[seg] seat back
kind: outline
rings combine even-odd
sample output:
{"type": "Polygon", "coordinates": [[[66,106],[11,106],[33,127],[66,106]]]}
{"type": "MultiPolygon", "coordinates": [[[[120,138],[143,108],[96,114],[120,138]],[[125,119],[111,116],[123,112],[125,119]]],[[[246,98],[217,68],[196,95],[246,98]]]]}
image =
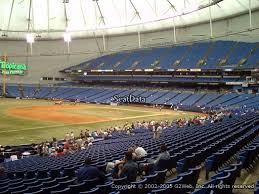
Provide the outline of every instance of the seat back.
{"type": "Polygon", "coordinates": [[[51,191],[51,194],[71,194],[70,188],[64,188],[66,189],[55,191],[51,191]]]}
{"type": "Polygon", "coordinates": [[[64,172],[63,176],[74,177],[75,177],[75,169],[73,168],[64,168],[64,172]]]}
{"type": "Polygon", "coordinates": [[[95,186],[98,188],[99,188],[99,192],[105,194],[109,194],[112,190],[112,184],[114,183],[110,182],[105,184],[95,186]]]}
{"type": "Polygon", "coordinates": [[[170,164],[169,161],[170,163],[170,159],[166,160],[162,159],[160,161],[159,159],[157,166],[156,165],[156,170],[160,171],[163,170],[171,170],[169,169],[170,167],[169,168],[170,164]]]}
{"type": "Polygon", "coordinates": [[[89,190],[93,188],[99,183],[98,178],[94,178],[94,179],[85,180],[84,183],[86,190],[89,190]]]}
{"type": "Polygon", "coordinates": [[[157,179],[157,181],[156,179],[157,183],[164,183],[166,176],[167,169],[163,170],[157,171],[154,172],[158,174],[157,179]]]}
{"type": "Polygon", "coordinates": [[[69,185],[68,187],[70,188],[71,192],[71,193],[76,194],[78,194],[80,192],[85,191],[85,187],[84,184],[86,183],[78,183],[80,184],[69,185]]]}
{"type": "Polygon", "coordinates": [[[99,192],[99,188],[96,188],[92,189],[89,191],[80,192],[79,194],[101,194],[99,192]]]}

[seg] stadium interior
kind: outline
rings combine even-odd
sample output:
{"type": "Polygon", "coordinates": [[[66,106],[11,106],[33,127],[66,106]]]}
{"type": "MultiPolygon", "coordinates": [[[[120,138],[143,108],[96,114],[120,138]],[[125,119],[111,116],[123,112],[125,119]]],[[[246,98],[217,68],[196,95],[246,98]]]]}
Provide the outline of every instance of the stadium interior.
{"type": "Polygon", "coordinates": [[[259,0],[0,0],[0,194],[206,194],[259,194],[259,0]]]}

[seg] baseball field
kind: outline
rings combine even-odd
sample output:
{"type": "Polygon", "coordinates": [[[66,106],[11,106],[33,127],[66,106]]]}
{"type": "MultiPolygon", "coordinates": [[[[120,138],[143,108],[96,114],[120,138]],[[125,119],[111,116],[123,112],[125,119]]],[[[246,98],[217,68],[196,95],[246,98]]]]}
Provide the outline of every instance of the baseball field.
{"type": "Polygon", "coordinates": [[[38,143],[44,141],[49,140],[53,137],[60,139],[64,138],[65,133],[73,131],[77,135],[79,135],[81,129],[98,130],[114,126],[122,126],[127,122],[149,120],[175,120],[181,118],[190,118],[198,115],[199,113],[176,111],[165,109],[160,110],[155,108],[134,106],[116,106],[80,103],[75,105],[68,103],[64,103],[61,105],[55,105],[53,101],[41,100],[31,100],[9,99],[0,99],[0,145],[16,145],[34,143],[38,143]]]}

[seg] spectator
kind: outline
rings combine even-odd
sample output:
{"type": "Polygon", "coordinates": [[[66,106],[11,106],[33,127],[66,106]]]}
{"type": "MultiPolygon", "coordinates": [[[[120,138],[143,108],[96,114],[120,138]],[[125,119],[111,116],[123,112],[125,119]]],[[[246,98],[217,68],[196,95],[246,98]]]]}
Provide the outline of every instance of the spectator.
{"type": "Polygon", "coordinates": [[[92,137],[95,138],[99,137],[98,136],[97,132],[95,131],[92,132],[92,137]]]}
{"type": "Polygon", "coordinates": [[[51,157],[56,156],[56,150],[53,146],[51,149],[50,147],[49,153],[50,151],[50,155],[51,157]]]}
{"type": "Polygon", "coordinates": [[[73,140],[74,140],[75,137],[74,134],[73,130],[70,134],[70,139],[73,140]]]}
{"type": "Polygon", "coordinates": [[[105,174],[96,167],[92,166],[91,165],[91,160],[90,158],[86,158],[85,161],[85,166],[81,167],[79,170],[77,175],[79,182],[84,182],[82,181],[87,180],[97,178],[99,182],[100,183],[104,183],[106,179],[105,174]]]}
{"type": "Polygon", "coordinates": [[[85,138],[89,138],[90,137],[89,130],[87,129],[85,129],[85,138]]]}
{"type": "Polygon", "coordinates": [[[49,153],[49,148],[47,144],[48,143],[44,143],[42,148],[42,152],[44,156],[47,156],[49,153]]]}
{"type": "Polygon", "coordinates": [[[85,136],[83,132],[83,130],[82,129],[80,133],[80,137],[82,140],[85,136]]]}
{"type": "Polygon", "coordinates": [[[70,144],[69,141],[66,141],[64,145],[64,152],[67,153],[68,152],[70,148],[70,144]]]}
{"type": "Polygon", "coordinates": [[[57,147],[58,143],[56,138],[54,136],[52,139],[52,147],[57,147]]]}
{"type": "Polygon", "coordinates": [[[70,136],[69,133],[66,133],[65,137],[65,141],[69,141],[70,140],[70,136]]]}
{"type": "Polygon", "coordinates": [[[156,130],[156,136],[157,134],[156,138],[160,138],[160,137],[162,133],[163,129],[161,125],[159,125],[156,130]]]}
{"type": "Polygon", "coordinates": [[[58,148],[57,151],[56,156],[60,157],[58,156],[64,156],[63,148],[58,148]]]}
{"type": "Polygon", "coordinates": [[[2,166],[0,166],[0,180],[3,180],[8,178],[4,167],[2,166]]]}
{"type": "Polygon", "coordinates": [[[160,153],[155,160],[153,159],[148,159],[147,162],[149,163],[145,164],[143,165],[145,166],[140,166],[141,171],[144,170],[146,174],[152,173],[155,170],[159,170],[164,168],[163,166],[159,166],[162,165],[159,163],[163,160],[169,160],[170,158],[170,154],[167,150],[167,146],[164,144],[163,143],[160,147],[160,153]]]}
{"type": "Polygon", "coordinates": [[[132,182],[132,181],[136,181],[137,175],[138,167],[137,163],[132,160],[132,152],[129,152],[129,151],[125,153],[125,160],[124,158],[125,163],[122,168],[121,166],[118,173],[118,177],[125,177],[125,176],[127,177],[127,181],[132,182]]]}
{"type": "Polygon", "coordinates": [[[137,143],[134,148],[135,148],[134,151],[134,152],[136,155],[136,159],[140,159],[146,156],[147,156],[147,154],[146,150],[142,147],[140,147],[137,143]]]}
{"type": "Polygon", "coordinates": [[[167,150],[167,146],[164,144],[163,143],[160,147],[160,152],[162,152],[158,155],[157,159],[152,162],[156,165],[158,165],[159,161],[162,160],[169,160],[170,158],[170,154],[167,150]]]}

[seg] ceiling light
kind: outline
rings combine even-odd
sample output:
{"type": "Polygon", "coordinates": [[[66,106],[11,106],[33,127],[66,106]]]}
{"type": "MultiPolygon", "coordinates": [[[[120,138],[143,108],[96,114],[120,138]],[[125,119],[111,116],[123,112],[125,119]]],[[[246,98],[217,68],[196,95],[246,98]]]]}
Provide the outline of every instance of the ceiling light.
{"type": "Polygon", "coordinates": [[[67,32],[65,32],[63,36],[64,37],[64,41],[67,42],[71,42],[71,34],[67,32]]]}
{"type": "Polygon", "coordinates": [[[32,33],[30,33],[26,35],[26,39],[27,43],[32,43],[30,44],[34,43],[34,34],[32,33]]]}

